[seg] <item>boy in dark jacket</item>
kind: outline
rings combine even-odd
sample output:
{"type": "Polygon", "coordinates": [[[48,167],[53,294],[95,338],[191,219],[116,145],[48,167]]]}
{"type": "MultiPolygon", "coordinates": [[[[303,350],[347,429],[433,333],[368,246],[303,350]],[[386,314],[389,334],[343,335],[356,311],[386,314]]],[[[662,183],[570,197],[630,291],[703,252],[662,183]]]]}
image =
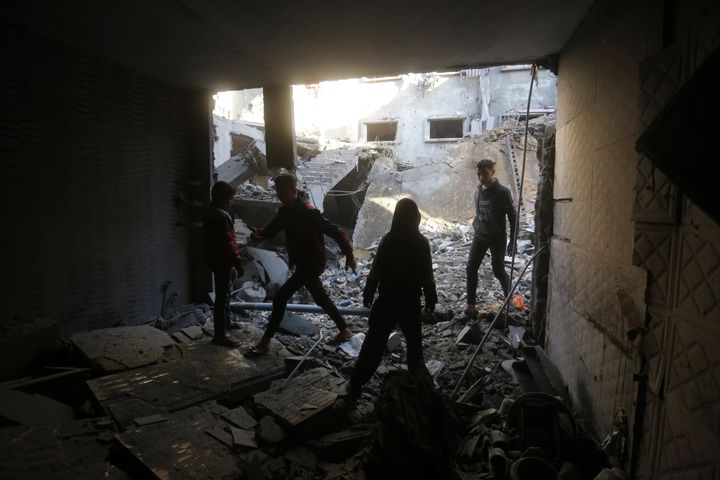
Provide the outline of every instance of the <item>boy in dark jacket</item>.
{"type": "Polygon", "coordinates": [[[234,229],[234,215],[232,208],[236,188],[226,182],[219,181],[212,186],[211,193],[211,203],[203,220],[205,261],[209,269],[213,272],[215,287],[214,318],[214,331],[213,344],[231,347],[237,347],[239,343],[226,334],[231,325],[229,313],[229,293],[233,267],[238,275],[242,275],[241,259],[234,229]]]}
{"type": "Polygon", "coordinates": [[[351,338],[352,333],[323,287],[320,277],[326,266],[324,235],[331,237],[337,242],[346,258],[346,266],[355,270],[356,264],[352,247],[346,236],[339,227],[328,220],[316,209],[298,197],[297,181],[294,175],[287,173],[274,178],[276,193],[282,204],[275,218],[263,229],[253,229],[251,239],[258,240],[271,238],[281,231],[285,232],[290,264],[295,267],[294,273],[280,288],[273,298],[273,307],[266,330],[259,343],[246,352],[246,356],[252,357],[266,353],[269,348],[270,341],[282,320],[288,301],[300,287],[305,286],[317,304],[325,310],[340,330],[331,343],[340,343],[351,338]]]}
{"type": "Polygon", "coordinates": [[[421,216],[414,200],[404,198],[397,203],[393,216],[391,229],[380,242],[363,294],[363,305],[372,308],[368,322],[369,328],[353,371],[347,389],[350,394],[357,395],[376,370],[381,360],[389,335],[398,323],[406,341],[408,370],[424,368],[422,344],[420,296],[424,293],[426,310],[433,311],[437,302],[437,296],[432,266],[431,254],[428,241],[419,231],[421,216]],[[373,305],[373,297],[379,287],[379,296],[373,305]]]}
{"type": "Polygon", "coordinates": [[[475,217],[473,221],[474,237],[470,250],[466,271],[467,277],[467,302],[464,314],[466,318],[472,318],[477,316],[476,300],[476,291],[478,283],[478,269],[488,249],[490,250],[493,274],[500,281],[505,297],[509,293],[510,279],[504,267],[504,254],[512,255],[515,243],[515,233],[516,213],[510,192],[506,187],[502,186],[494,176],[495,172],[495,162],[489,159],[484,159],[479,161],[476,167],[479,184],[474,196],[476,211],[475,217]],[[506,216],[509,222],[510,230],[510,237],[506,244],[506,216]]]}

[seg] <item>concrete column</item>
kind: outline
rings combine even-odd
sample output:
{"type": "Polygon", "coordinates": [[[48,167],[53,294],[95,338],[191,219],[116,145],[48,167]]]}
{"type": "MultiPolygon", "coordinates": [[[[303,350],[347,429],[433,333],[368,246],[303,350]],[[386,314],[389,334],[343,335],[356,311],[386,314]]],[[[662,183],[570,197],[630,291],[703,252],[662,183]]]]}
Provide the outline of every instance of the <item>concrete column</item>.
{"type": "Polygon", "coordinates": [[[284,168],[290,171],[295,170],[296,149],[295,140],[293,103],[291,86],[263,87],[264,104],[265,136],[267,164],[268,168],[284,168]]]}

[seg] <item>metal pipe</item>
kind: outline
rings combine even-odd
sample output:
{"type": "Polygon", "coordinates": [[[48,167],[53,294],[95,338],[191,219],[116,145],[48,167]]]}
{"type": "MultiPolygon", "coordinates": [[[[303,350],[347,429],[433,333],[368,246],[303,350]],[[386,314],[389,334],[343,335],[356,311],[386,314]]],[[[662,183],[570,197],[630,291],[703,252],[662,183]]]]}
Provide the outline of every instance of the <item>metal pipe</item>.
{"type": "Polygon", "coordinates": [[[456,396],[461,384],[468,372],[470,368],[480,351],[480,350],[492,332],[495,324],[512,297],[512,295],[518,286],[529,266],[535,258],[545,247],[544,245],[538,248],[531,258],[530,258],[517,278],[517,280],[506,297],[504,302],[490,324],[485,335],[477,346],[473,354],[451,394],[450,399],[453,400],[456,396]]]}
{"type": "MultiPolygon", "coordinates": [[[[255,311],[272,311],[273,306],[272,303],[252,302],[230,302],[231,311],[237,313],[250,310],[255,311]]],[[[324,309],[316,305],[306,304],[289,304],[285,307],[287,311],[306,313],[325,313],[324,309]]],[[[369,316],[370,309],[363,307],[338,307],[339,313],[345,315],[369,316]]]]}

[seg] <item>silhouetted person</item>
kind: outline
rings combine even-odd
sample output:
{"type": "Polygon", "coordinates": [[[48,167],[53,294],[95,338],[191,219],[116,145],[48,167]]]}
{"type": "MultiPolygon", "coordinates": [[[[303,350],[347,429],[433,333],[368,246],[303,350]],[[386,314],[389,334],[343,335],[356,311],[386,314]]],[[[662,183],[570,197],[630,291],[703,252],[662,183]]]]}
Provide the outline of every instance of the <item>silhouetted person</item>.
{"type": "Polygon", "coordinates": [[[402,199],[396,205],[390,230],[380,242],[363,294],[363,305],[372,308],[368,322],[369,328],[347,388],[349,393],[357,395],[376,370],[381,360],[388,338],[395,326],[399,325],[407,343],[407,362],[409,371],[425,366],[422,351],[421,310],[420,296],[424,293],[426,310],[433,311],[437,302],[437,298],[429,242],[419,231],[421,216],[416,203],[409,199],[402,199]],[[379,289],[379,296],[373,304],[375,291],[379,289]]]}
{"type": "Polygon", "coordinates": [[[267,353],[270,341],[283,319],[288,301],[299,288],[305,286],[312,296],[318,306],[322,307],[340,330],[330,343],[340,343],[351,338],[352,333],[323,287],[320,276],[326,267],[326,256],[324,242],[324,235],[331,237],[337,242],[346,257],[346,266],[355,270],[356,264],[351,244],[341,229],[323,216],[320,212],[298,196],[297,181],[293,174],[281,174],[274,179],[276,193],[282,204],[275,218],[263,229],[253,229],[251,239],[256,240],[272,238],[281,231],[285,232],[290,264],[295,267],[294,273],[280,288],[273,298],[273,307],[266,330],[259,343],[246,352],[246,356],[255,356],[267,353]]]}
{"type": "Polygon", "coordinates": [[[212,186],[211,193],[211,203],[203,219],[205,261],[208,267],[213,273],[215,286],[214,319],[214,336],[211,343],[231,347],[237,347],[239,343],[227,335],[227,331],[231,326],[229,304],[229,294],[233,267],[238,275],[242,275],[241,259],[234,229],[234,214],[232,209],[235,193],[235,187],[226,182],[219,181],[212,186]]]}
{"type": "Polygon", "coordinates": [[[474,194],[475,210],[475,217],[473,221],[474,237],[471,246],[466,270],[467,276],[467,302],[464,313],[465,319],[477,316],[476,299],[476,292],[478,284],[478,269],[488,250],[490,250],[493,274],[499,280],[506,298],[509,292],[510,280],[504,266],[504,259],[505,253],[512,254],[515,243],[515,234],[516,212],[513,204],[511,192],[494,178],[495,170],[495,162],[489,159],[484,159],[479,161],[476,167],[479,184],[474,194]],[[510,240],[506,241],[506,216],[510,225],[510,240]]]}

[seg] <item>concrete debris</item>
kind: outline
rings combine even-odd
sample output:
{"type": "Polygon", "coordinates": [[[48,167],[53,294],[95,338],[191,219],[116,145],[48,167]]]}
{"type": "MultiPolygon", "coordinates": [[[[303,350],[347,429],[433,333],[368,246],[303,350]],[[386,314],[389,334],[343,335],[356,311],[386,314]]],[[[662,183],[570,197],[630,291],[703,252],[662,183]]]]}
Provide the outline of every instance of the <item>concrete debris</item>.
{"type": "Polygon", "coordinates": [[[240,288],[235,292],[240,299],[247,302],[263,302],[267,296],[266,290],[261,283],[249,281],[244,281],[240,288]]]}
{"type": "MultiPolygon", "coordinates": [[[[219,348],[208,343],[213,331],[212,309],[207,305],[177,305],[148,325],[79,334],[72,341],[88,358],[111,359],[97,377],[85,382],[93,397],[78,401],[78,415],[97,416],[97,404],[111,414],[107,428],[93,427],[92,442],[106,454],[111,443],[120,451],[121,467],[133,478],[289,478],[329,480],[344,478],[559,478],[570,480],[612,479],[616,472],[603,470],[622,457],[627,427],[617,426],[604,444],[605,454],[579,430],[562,377],[535,341],[529,318],[532,301],[530,276],[520,281],[507,314],[503,312],[494,329],[488,328],[503,302],[503,294],[486,258],[480,269],[476,319],[454,314],[465,309],[465,268],[472,239],[467,202],[476,183],[469,157],[489,156],[498,160],[497,170],[510,179],[511,167],[502,148],[520,148],[516,129],[505,128],[466,138],[456,146],[457,159],[444,159],[425,165],[402,164],[389,150],[369,151],[353,148],[315,155],[317,144],[306,144],[299,176],[313,203],[322,202],[328,213],[343,209],[341,197],[356,201],[360,211],[355,230],[358,264],[357,275],[346,272],[339,260],[343,256],[328,242],[328,268],[320,278],[337,307],[347,308],[345,319],[354,336],[337,347],[321,341],[337,329],[325,313],[287,312],[268,354],[251,360],[242,356],[243,349],[258,341],[269,312],[235,308],[232,335],[244,345],[238,349],[219,348]],[[424,369],[406,371],[407,348],[400,332],[392,333],[376,373],[357,398],[346,393],[346,384],[364,340],[368,320],[359,313],[363,289],[380,236],[387,231],[393,203],[406,194],[418,199],[423,212],[422,232],[430,243],[439,298],[434,312],[422,312],[424,369]],[[488,336],[473,365],[467,363],[480,339],[488,336]],[[452,403],[448,398],[465,370],[467,374],[452,403]],[[138,332],[163,341],[141,343],[138,332]],[[110,367],[133,370],[107,374],[110,367]]],[[[264,303],[290,275],[283,249],[273,250],[271,243],[245,248],[244,276],[236,281],[232,302],[264,303]]],[[[279,205],[269,183],[261,175],[239,185],[235,208],[243,219],[235,224],[239,239],[248,239],[250,225],[264,225],[279,205]]],[[[13,389],[16,384],[0,384],[0,416],[15,423],[24,419],[4,415],[4,393],[22,396],[22,403],[43,399],[32,380],[13,389]]],[[[514,269],[517,274],[534,252],[532,221],[525,215],[521,223],[514,269]]],[[[308,306],[313,300],[301,289],[290,302],[308,306]]],[[[46,419],[58,431],[70,422],[57,416],[46,419]]],[[[247,141],[247,151],[263,147],[258,138],[247,141]]],[[[101,475],[113,477],[106,461],[101,475]]],[[[7,462],[0,454],[0,477],[7,462]]],[[[34,433],[19,432],[36,440],[34,433]]]]}
{"type": "Polygon", "coordinates": [[[273,418],[269,416],[265,416],[260,419],[258,435],[261,442],[271,445],[277,444],[285,440],[287,436],[283,429],[279,427],[273,418]]]}
{"type": "Polygon", "coordinates": [[[386,346],[387,350],[391,352],[397,349],[402,343],[403,336],[400,332],[394,331],[388,338],[386,346]]]}
{"type": "Polygon", "coordinates": [[[167,421],[166,416],[161,414],[156,414],[154,415],[137,418],[133,421],[139,428],[144,426],[162,422],[167,421]]]}
{"type": "Polygon", "coordinates": [[[255,427],[258,422],[251,416],[247,412],[244,407],[241,406],[222,414],[222,418],[226,420],[237,427],[241,429],[249,430],[255,427]]]}
{"type": "Polygon", "coordinates": [[[361,332],[353,335],[353,337],[348,341],[342,343],[338,348],[343,352],[354,359],[358,357],[363,343],[365,339],[365,334],[361,332]]]}
{"type": "Polygon", "coordinates": [[[104,373],[116,372],[136,368],[154,363],[161,359],[166,352],[166,349],[174,347],[176,343],[167,333],[147,325],[118,327],[75,333],[69,338],[73,344],[91,364],[97,370],[104,373]]]}
{"type": "Polygon", "coordinates": [[[238,446],[253,448],[257,448],[258,446],[255,440],[255,432],[252,430],[248,430],[231,426],[229,426],[233,442],[233,445],[238,446]]]}

